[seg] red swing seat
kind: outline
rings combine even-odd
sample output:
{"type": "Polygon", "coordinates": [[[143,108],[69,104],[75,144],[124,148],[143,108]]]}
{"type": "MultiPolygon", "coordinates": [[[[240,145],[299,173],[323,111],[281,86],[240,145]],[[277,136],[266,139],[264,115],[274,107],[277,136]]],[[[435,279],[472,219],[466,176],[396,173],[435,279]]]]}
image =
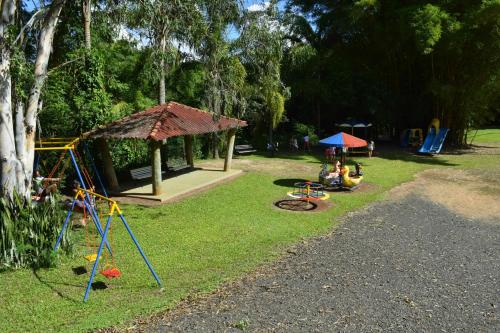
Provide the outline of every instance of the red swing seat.
{"type": "Polygon", "coordinates": [[[103,276],[104,276],[109,279],[116,278],[121,276],[121,273],[119,269],[115,267],[110,268],[104,269],[100,272],[103,276]]]}

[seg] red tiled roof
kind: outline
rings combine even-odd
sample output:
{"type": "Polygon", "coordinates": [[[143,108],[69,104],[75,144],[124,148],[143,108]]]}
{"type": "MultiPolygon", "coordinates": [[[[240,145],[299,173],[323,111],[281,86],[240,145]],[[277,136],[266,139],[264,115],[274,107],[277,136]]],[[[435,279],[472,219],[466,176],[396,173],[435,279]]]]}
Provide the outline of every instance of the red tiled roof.
{"type": "Polygon", "coordinates": [[[211,113],[175,102],[169,102],[169,103],[156,106],[141,112],[136,113],[89,132],[85,133],[84,137],[97,138],[115,138],[122,139],[126,138],[145,139],[149,139],[159,141],[170,137],[208,133],[221,131],[227,129],[247,126],[246,122],[238,119],[221,116],[218,120],[214,119],[211,113]]]}

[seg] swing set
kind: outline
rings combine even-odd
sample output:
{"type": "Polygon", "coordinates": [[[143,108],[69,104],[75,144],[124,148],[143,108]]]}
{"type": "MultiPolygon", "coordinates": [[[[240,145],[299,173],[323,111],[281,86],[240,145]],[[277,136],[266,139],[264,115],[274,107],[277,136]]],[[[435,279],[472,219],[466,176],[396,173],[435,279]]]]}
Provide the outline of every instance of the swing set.
{"type": "MultiPolygon", "coordinates": [[[[122,222],[145,262],[157,283],[161,288],[161,281],[152,267],[131,230],[117,202],[109,198],[87,146],[84,144],[95,174],[99,182],[104,195],[94,192],[95,188],[89,173],[85,168],[83,161],[76,148],[80,140],[79,138],[53,138],[37,141],[37,145],[34,150],[38,152],[45,151],[62,151],[57,163],[52,169],[50,174],[53,176],[68,153],[76,172],[81,185],[77,190],[67,214],[67,215],[53,250],[57,251],[69,222],[77,204],[83,204],[83,217],[82,221],[86,230],[87,248],[92,248],[88,237],[89,231],[89,226],[86,222],[87,218],[91,219],[101,239],[97,252],[84,256],[87,261],[94,263],[84,296],[84,303],[88,300],[91,287],[102,257],[104,245],[106,246],[105,257],[104,263],[101,268],[100,273],[107,278],[116,278],[121,276],[121,272],[117,267],[115,263],[115,258],[110,243],[112,243],[112,224],[113,216],[118,216],[122,222]],[[103,228],[102,220],[103,214],[98,214],[97,207],[97,202],[103,202],[107,203],[108,210],[107,215],[107,220],[103,228]],[[108,256],[111,256],[111,262],[109,261],[108,256]]],[[[40,155],[37,156],[36,167],[40,160],[40,155]]],[[[95,239],[94,234],[91,239],[95,239]]]]}
{"type": "MultiPolygon", "coordinates": [[[[156,281],[161,288],[161,282],[147,258],[130,228],[117,202],[109,198],[85,189],[79,189],[73,200],[71,207],[68,212],[61,231],[54,248],[55,252],[60,244],[63,235],[67,227],[76,204],[78,200],[84,201],[86,209],[92,209],[95,213],[95,206],[86,202],[88,197],[92,196],[108,203],[109,210],[107,214],[108,216],[99,246],[96,253],[85,256],[86,260],[94,262],[92,270],[85,293],[84,301],[87,301],[93,280],[97,272],[104,248],[108,241],[108,235],[110,238],[110,244],[112,235],[112,223],[113,217],[117,215],[122,222],[131,238],[156,281]]],[[[111,251],[110,245],[105,253],[106,259],[104,265],[100,271],[101,274],[107,278],[115,278],[121,276],[121,272],[116,266],[114,260],[114,255],[111,251]],[[112,259],[111,264],[107,259],[108,253],[112,259]]],[[[96,213],[88,216],[93,220],[95,225],[101,225],[101,221],[96,213]],[[97,221],[93,219],[97,217],[97,221]]]]}

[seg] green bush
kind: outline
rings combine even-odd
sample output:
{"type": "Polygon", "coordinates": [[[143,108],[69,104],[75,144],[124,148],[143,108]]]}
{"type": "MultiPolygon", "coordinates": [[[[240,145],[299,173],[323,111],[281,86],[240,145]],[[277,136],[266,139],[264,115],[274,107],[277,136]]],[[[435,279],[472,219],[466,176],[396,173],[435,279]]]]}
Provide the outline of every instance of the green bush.
{"type": "MultiPolygon", "coordinates": [[[[36,268],[53,266],[56,258],[53,248],[65,218],[65,210],[59,205],[57,200],[36,205],[26,204],[22,196],[15,194],[12,200],[0,198],[0,270],[14,269],[24,267],[29,267],[36,268]]],[[[71,248],[70,240],[66,231],[60,247],[68,252],[71,248]]]]}
{"type": "Polygon", "coordinates": [[[310,125],[302,124],[304,123],[295,122],[293,126],[294,128],[294,133],[299,136],[298,139],[300,143],[301,141],[305,135],[309,135],[310,145],[314,145],[318,144],[319,140],[318,136],[315,134],[315,130],[314,126],[310,125]]]}

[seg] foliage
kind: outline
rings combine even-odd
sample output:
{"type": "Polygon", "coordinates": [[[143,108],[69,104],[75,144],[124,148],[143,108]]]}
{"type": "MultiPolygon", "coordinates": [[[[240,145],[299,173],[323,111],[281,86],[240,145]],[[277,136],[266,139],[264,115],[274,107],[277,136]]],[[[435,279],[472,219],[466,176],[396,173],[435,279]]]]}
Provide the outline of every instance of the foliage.
{"type": "MultiPolygon", "coordinates": [[[[4,198],[0,198],[0,233],[1,237],[0,248],[0,270],[21,268],[22,267],[31,267],[36,268],[53,266],[56,258],[53,249],[56,240],[65,217],[64,209],[57,204],[57,198],[52,201],[35,205],[25,202],[22,196],[15,194],[12,200],[4,198]]],[[[67,232],[62,239],[62,249],[69,250],[71,245],[67,232]]]]}
{"type": "Polygon", "coordinates": [[[309,136],[310,143],[313,145],[317,144],[319,140],[318,136],[315,134],[315,130],[313,126],[297,122],[296,121],[293,125],[294,134],[295,134],[301,138],[305,136],[309,136]]]}
{"type": "Polygon", "coordinates": [[[254,112],[254,117],[259,123],[267,124],[269,131],[268,142],[274,142],[272,137],[273,131],[282,119],[285,113],[284,101],[289,97],[289,90],[283,83],[281,79],[281,63],[283,56],[283,36],[280,28],[281,22],[277,8],[277,1],[272,1],[264,11],[248,12],[244,16],[242,32],[236,44],[238,55],[247,69],[248,75],[253,84],[249,90],[251,102],[248,107],[254,112]]]}
{"type": "Polygon", "coordinates": [[[147,141],[143,140],[115,140],[109,142],[112,153],[112,157],[113,165],[117,172],[121,172],[129,169],[135,167],[141,167],[150,164],[150,153],[147,141]]]}
{"type": "Polygon", "coordinates": [[[99,53],[93,50],[89,50],[83,49],[83,63],[75,68],[75,88],[76,92],[73,96],[73,101],[75,108],[78,112],[76,117],[78,121],[77,133],[83,133],[96,127],[107,123],[113,119],[110,114],[111,102],[109,94],[105,91],[104,78],[104,64],[102,58],[99,53]]]}
{"type": "Polygon", "coordinates": [[[498,102],[500,57],[500,4],[498,0],[476,1],[415,1],[409,2],[368,0],[364,1],[289,0],[287,14],[290,27],[286,32],[290,45],[285,56],[283,77],[286,83],[292,87],[293,96],[291,102],[287,105],[289,117],[312,123],[316,120],[318,124],[331,123],[351,116],[398,128],[425,127],[430,118],[439,117],[444,126],[453,129],[448,141],[463,144],[465,130],[468,124],[485,124],[492,121],[500,111],[498,102]],[[307,47],[315,49],[316,56],[308,51],[307,47]]]}
{"type": "Polygon", "coordinates": [[[430,4],[426,4],[415,11],[413,17],[413,21],[411,25],[414,28],[417,39],[417,44],[424,54],[430,54],[433,50],[435,45],[439,42],[446,30],[452,32],[460,28],[460,23],[452,18],[448,13],[437,6],[430,4]]]}

